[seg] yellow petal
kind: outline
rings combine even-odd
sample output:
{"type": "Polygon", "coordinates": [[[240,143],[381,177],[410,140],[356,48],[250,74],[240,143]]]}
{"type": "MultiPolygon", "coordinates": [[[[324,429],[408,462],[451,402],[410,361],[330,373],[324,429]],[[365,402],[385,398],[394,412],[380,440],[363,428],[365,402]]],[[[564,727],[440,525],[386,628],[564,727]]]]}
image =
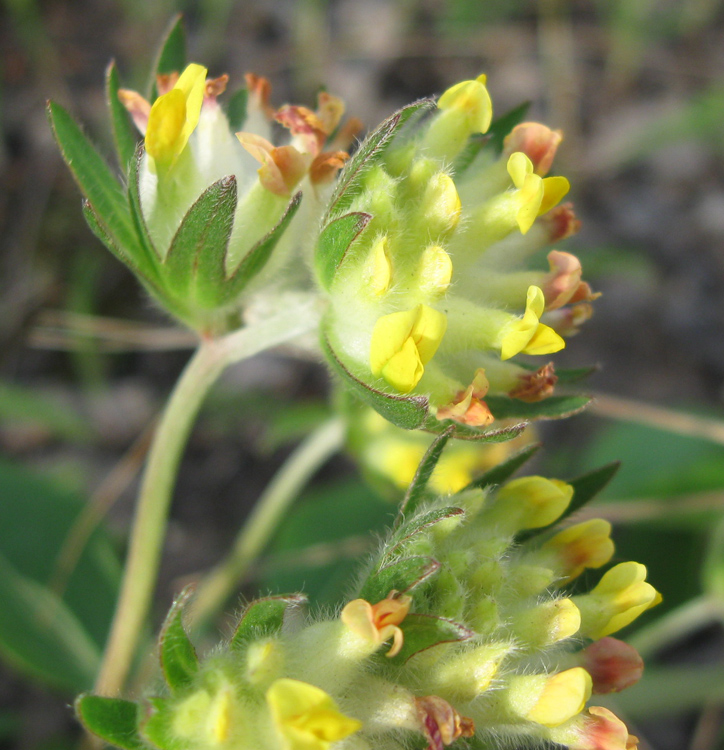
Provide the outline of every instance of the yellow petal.
{"type": "Polygon", "coordinates": [[[542,181],[544,192],[542,200],[538,212],[538,216],[546,213],[561,201],[560,200],[570,191],[570,184],[567,178],[560,176],[546,177],[542,181]]]}
{"type": "Polygon", "coordinates": [[[389,314],[379,318],[374,327],[371,340],[370,365],[373,374],[380,375],[384,367],[391,358],[400,351],[411,334],[413,326],[418,316],[418,310],[414,309],[389,314]]]}
{"type": "Polygon", "coordinates": [[[471,132],[485,133],[490,126],[492,118],[492,102],[486,87],[486,76],[482,75],[475,80],[468,80],[456,84],[444,92],[438,101],[438,108],[442,110],[451,109],[456,109],[465,113],[469,119],[471,132]]]}
{"type": "Polygon", "coordinates": [[[400,349],[387,362],[381,370],[381,374],[387,382],[402,393],[408,393],[414,389],[424,373],[424,367],[419,355],[419,351],[412,338],[407,338],[400,349]]]}
{"type": "Polygon", "coordinates": [[[507,164],[507,170],[516,188],[522,188],[527,176],[533,174],[533,164],[524,152],[515,152],[510,155],[507,164]]]}
{"type": "Polygon", "coordinates": [[[548,679],[540,697],[526,717],[544,726],[551,727],[559,726],[581,712],[591,695],[592,689],[592,681],[590,675],[580,666],[554,675],[548,679]]]}

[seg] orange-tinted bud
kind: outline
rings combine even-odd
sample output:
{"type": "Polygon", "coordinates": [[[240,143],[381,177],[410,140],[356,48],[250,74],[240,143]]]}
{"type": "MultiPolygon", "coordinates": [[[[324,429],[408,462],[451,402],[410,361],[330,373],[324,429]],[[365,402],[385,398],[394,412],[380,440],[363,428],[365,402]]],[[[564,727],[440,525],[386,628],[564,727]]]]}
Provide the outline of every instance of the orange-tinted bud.
{"type": "Polygon", "coordinates": [[[504,155],[507,156],[515,152],[522,152],[526,154],[533,164],[535,173],[540,176],[545,176],[550,169],[558,147],[563,138],[561,130],[552,130],[543,124],[531,122],[516,125],[504,141],[504,155]]]}
{"type": "Polygon", "coordinates": [[[582,267],[579,259],[570,253],[553,250],[548,255],[550,271],[545,280],[541,285],[546,301],[546,311],[555,310],[570,302],[573,296],[577,293],[581,283],[582,267]]]}
{"type": "Polygon", "coordinates": [[[308,168],[311,159],[310,155],[302,154],[292,146],[275,147],[265,139],[254,134],[242,132],[236,134],[239,140],[247,151],[262,164],[258,172],[261,184],[269,191],[280,196],[288,196],[301,179],[308,168]]]}
{"type": "Polygon", "coordinates": [[[427,750],[442,750],[460,737],[472,737],[475,732],[475,727],[472,719],[462,716],[446,701],[435,695],[415,699],[419,719],[424,733],[429,743],[427,750]]]}
{"type": "Polygon", "coordinates": [[[539,222],[546,230],[548,242],[552,243],[559,242],[575,234],[580,230],[581,222],[576,217],[572,203],[568,202],[555,207],[539,218],[539,222]]]}
{"type": "Polygon", "coordinates": [[[253,73],[246,73],[245,78],[249,95],[249,101],[252,107],[265,114],[267,118],[272,119],[274,112],[273,108],[270,106],[271,84],[268,79],[253,73]]]}
{"type": "Polygon", "coordinates": [[[349,156],[346,152],[342,151],[320,153],[313,161],[309,169],[310,180],[314,184],[326,184],[333,181],[339,171],[344,165],[349,156]]]}
{"type": "Polygon", "coordinates": [[[326,139],[327,133],[322,122],[316,113],[305,107],[293,105],[285,105],[276,112],[274,119],[291,132],[293,136],[297,137],[306,152],[315,155],[319,153],[326,139]]]}
{"type": "Polygon", "coordinates": [[[592,305],[585,303],[578,304],[552,311],[546,314],[544,318],[546,324],[552,328],[559,334],[564,337],[570,337],[576,335],[580,330],[581,325],[591,318],[594,311],[592,305]]]}
{"type": "Polygon", "coordinates": [[[607,636],[593,643],[581,652],[583,666],[593,679],[593,693],[602,694],[618,692],[637,683],[642,676],[644,665],[643,659],[634,647],[613,637],[607,636]]]}
{"type": "Polygon", "coordinates": [[[145,135],[148,123],[151,107],[150,103],[142,96],[133,90],[123,89],[119,89],[118,94],[119,100],[129,113],[136,127],[142,135],[145,135]]]}
{"type": "Polygon", "coordinates": [[[205,98],[210,99],[214,99],[224,93],[228,84],[229,76],[226,74],[213,79],[207,79],[205,83],[205,98]]]}
{"type": "Polygon", "coordinates": [[[509,396],[530,403],[537,402],[545,399],[553,394],[555,385],[558,379],[555,373],[554,363],[550,362],[533,372],[519,376],[519,384],[509,392],[509,396]]]}
{"type": "Polygon", "coordinates": [[[483,369],[478,369],[471,385],[464,391],[460,391],[452,402],[438,409],[437,416],[439,420],[450,419],[466,425],[478,427],[487,425],[494,421],[494,417],[487,405],[483,400],[489,388],[489,384],[483,369]]]}
{"type": "Polygon", "coordinates": [[[629,734],[626,725],[608,709],[598,706],[593,706],[588,709],[587,719],[582,735],[577,742],[569,745],[570,750],[635,750],[639,744],[636,737],[629,734]]]}
{"type": "Polygon", "coordinates": [[[345,106],[342,99],[322,90],[318,95],[317,100],[317,111],[316,113],[325,134],[329,135],[336,129],[340,122],[345,111],[345,106]]]}

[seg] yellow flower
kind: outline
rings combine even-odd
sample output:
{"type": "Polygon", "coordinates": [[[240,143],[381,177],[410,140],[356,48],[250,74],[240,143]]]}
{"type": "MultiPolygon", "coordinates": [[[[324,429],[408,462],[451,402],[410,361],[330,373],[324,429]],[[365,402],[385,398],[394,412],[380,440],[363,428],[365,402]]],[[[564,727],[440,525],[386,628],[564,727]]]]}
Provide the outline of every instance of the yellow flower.
{"type": "Polygon", "coordinates": [[[150,111],[145,139],[146,150],[156,168],[169,169],[184,149],[191,134],[197,126],[203,102],[207,69],[197,64],[190,64],[185,69],[171,90],[156,99],[150,111]]]}
{"type": "Polygon", "coordinates": [[[446,318],[444,314],[424,304],[419,304],[414,309],[388,314],[378,319],[373,330],[370,349],[370,361],[372,373],[377,376],[381,376],[391,385],[402,393],[408,393],[416,386],[423,374],[425,365],[434,356],[446,330],[446,318]]]}
{"type": "Polygon", "coordinates": [[[535,703],[527,713],[526,718],[548,727],[555,727],[567,721],[582,711],[592,692],[592,681],[590,676],[582,667],[576,667],[548,677],[535,703]]]}
{"type": "Polygon", "coordinates": [[[348,603],[341,612],[341,620],[352,631],[364,639],[372,643],[377,647],[392,637],[394,643],[387,653],[386,657],[393,657],[399,653],[403,645],[403,633],[399,626],[409,612],[412,597],[404,596],[393,598],[391,596],[373,605],[363,599],[357,599],[348,603]]]}
{"type": "Polygon", "coordinates": [[[645,580],[647,572],[645,565],[634,562],[624,562],[613,567],[604,575],[599,583],[590,593],[573,598],[581,611],[583,624],[581,630],[586,636],[596,639],[609,635],[628,625],[646,610],[661,602],[661,597],[654,587],[645,580]]]}
{"type": "Polygon", "coordinates": [[[362,725],[358,720],[345,716],[328,694],[316,686],[297,680],[283,678],[275,681],[265,694],[274,723],[284,740],[286,750],[328,750],[332,743],[341,740],[359,730],[362,725]]]}
{"type": "Polygon", "coordinates": [[[569,505],[573,495],[573,487],[561,480],[549,479],[539,476],[529,476],[511,480],[498,491],[495,505],[492,510],[495,520],[501,523],[515,525],[515,530],[539,528],[546,526],[556,521],[569,505]]]}
{"type": "Polygon", "coordinates": [[[602,519],[591,519],[591,520],[571,526],[560,532],[543,545],[543,552],[551,552],[555,554],[568,580],[575,578],[582,573],[585,568],[599,568],[610,560],[614,551],[614,544],[610,537],[611,529],[611,523],[602,519]]]}
{"type": "Polygon", "coordinates": [[[536,286],[530,286],[527,292],[526,309],[522,318],[514,321],[504,329],[500,340],[502,360],[507,360],[519,353],[538,355],[556,352],[565,348],[565,341],[559,334],[547,325],[540,323],[540,319],[545,309],[545,300],[542,290],[536,286]]]}
{"type": "Polygon", "coordinates": [[[474,80],[463,81],[446,90],[440,98],[437,105],[440,110],[451,110],[464,115],[470,133],[486,133],[490,125],[492,118],[492,102],[486,87],[487,78],[484,73],[474,80]]]}

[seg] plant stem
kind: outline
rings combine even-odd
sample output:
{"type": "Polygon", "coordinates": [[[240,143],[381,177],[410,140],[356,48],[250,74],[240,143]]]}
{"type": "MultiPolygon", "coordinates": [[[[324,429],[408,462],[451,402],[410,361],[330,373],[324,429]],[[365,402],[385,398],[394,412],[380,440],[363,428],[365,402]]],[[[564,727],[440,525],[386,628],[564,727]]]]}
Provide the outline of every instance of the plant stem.
{"type": "Polygon", "coordinates": [[[266,320],[216,340],[204,340],[184,370],[173,391],[161,418],[151,446],[140,490],[120,594],[95,689],[101,695],[117,695],[124,686],[150,606],[155,588],[171,499],[180,460],[195,418],[208,390],[228,365],[289,340],[302,333],[310,331],[318,325],[319,313],[317,306],[307,301],[302,306],[288,309],[266,320]]]}
{"type": "Polygon", "coordinates": [[[344,424],[339,418],[333,418],[322,425],[307,437],[289,457],[261,496],[238,536],[228,556],[203,578],[198,587],[191,610],[191,622],[193,627],[200,628],[216,613],[220,610],[252,563],[267,545],[280,520],[302,488],[324,462],[340,448],[344,435],[344,424]]]}

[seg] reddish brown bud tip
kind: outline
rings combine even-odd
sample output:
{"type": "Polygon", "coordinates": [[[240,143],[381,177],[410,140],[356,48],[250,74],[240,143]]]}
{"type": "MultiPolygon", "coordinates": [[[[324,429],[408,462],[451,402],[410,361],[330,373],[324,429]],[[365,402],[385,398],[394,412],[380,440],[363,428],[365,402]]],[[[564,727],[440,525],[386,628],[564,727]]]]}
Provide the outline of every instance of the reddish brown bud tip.
{"type": "Polygon", "coordinates": [[[554,365],[551,361],[534,372],[519,376],[520,383],[513,389],[509,392],[509,396],[530,403],[543,400],[553,394],[555,385],[558,379],[555,373],[555,369],[554,365]]]}
{"type": "Polygon", "coordinates": [[[593,681],[593,693],[602,694],[620,691],[635,684],[642,676],[644,665],[643,660],[634,647],[613,637],[605,637],[590,645],[582,653],[583,660],[582,665],[591,676],[593,681]]]}
{"type": "Polygon", "coordinates": [[[549,171],[555,156],[558,146],[562,140],[562,132],[558,130],[552,130],[543,124],[532,122],[527,122],[516,125],[504,141],[504,152],[506,156],[516,152],[522,152],[527,155],[534,167],[534,172],[540,176],[545,176],[549,171]]]}
{"type": "Polygon", "coordinates": [[[580,230],[581,222],[576,217],[572,203],[564,203],[552,209],[538,219],[547,231],[549,243],[554,243],[565,239],[575,234],[580,230]]]}
{"type": "Polygon", "coordinates": [[[460,737],[472,737],[475,732],[475,727],[472,719],[462,716],[446,701],[437,696],[426,696],[415,699],[422,730],[429,742],[428,750],[442,750],[460,737]]]}

